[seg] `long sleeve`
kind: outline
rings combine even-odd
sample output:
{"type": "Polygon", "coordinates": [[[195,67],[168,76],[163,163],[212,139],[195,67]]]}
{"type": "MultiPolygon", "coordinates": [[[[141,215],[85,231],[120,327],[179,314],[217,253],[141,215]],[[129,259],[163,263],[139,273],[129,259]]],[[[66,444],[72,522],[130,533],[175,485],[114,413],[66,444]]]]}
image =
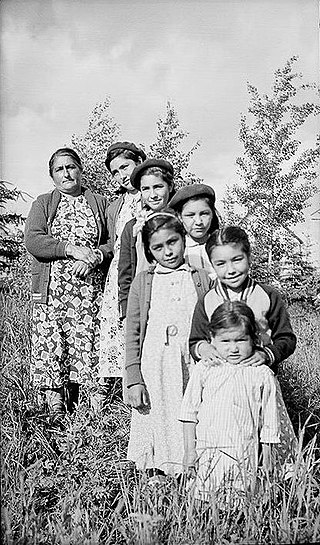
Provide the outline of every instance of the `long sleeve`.
{"type": "Polygon", "coordinates": [[[25,230],[25,244],[27,249],[33,256],[41,261],[65,258],[65,253],[66,241],[60,241],[49,234],[48,225],[48,219],[44,201],[39,198],[32,204],[32,206],[26,221],[25,230]]]}
{"type": "Polygon", "coordinates": [[[208,330],[209,322],[207,314],[205,310],[204,301],[204,297],[201,297],[196,304],[195,309],[193,315],[190,335],[189,340],[189,346],[190,352],[193,358],[198,362],[199,358],[196,352],[196,346],[199,341],[204,340],[208,340],[208,330]]]}
{"type": "Polygon", "coordinates": [[[277,393],[275,379],[271,371],[270,371],[266,374],[262,389],[262,403],[261,408],[260,431],[260,441],[263,443],[280,443],[280,423],[276,397],[277,393]]]}
{"type": "Polygon", "coordinates": [[[125,317],[127,312],[128,295],[134,274],[131,253],[131,248],[133,239],[132,228],[135,220],[130,220],[125,226],[122,233],[118,269],[118,280],[119,292],[118,296],[120,309],[120,313],[121,317],[125,317]]]}
{"type": "Polygon", "coordinates": [[[195,366],[193,370],[185,391],[182,402],[180,411],[179,420],[186,422],[198,422],[197,416],[202,399],[203,381],[203,377],[204,373],[209,372],[201,362],[195,366]]]}
{"type": "Polygon", "coordinates": [[[141,360],[140,337],[141,304],[140,283],[140,275],[138,275],[132,283],[129,294],[128,303],[128,309],[126,325],[126,357],[125,368],[127,376],[127,386],[129,387],[135,384],[142,384],[144,383],[141,371],[141,360]]]}
{"type": "Polygon", "coordinates": [[[276,370],[277,364],[288,358],[294,352],[296,345],[296,337],[292,329],[288,312],[287,311],[279,293],[273,288],[264,285],[263,287],[270,297],[270,308],[266,317],[268,321],[271,332],[271,338],[273,344],[267,345],[267,349],[271,351],[274,358],[274,362],[272,366],[272,370],[276,370]]]}

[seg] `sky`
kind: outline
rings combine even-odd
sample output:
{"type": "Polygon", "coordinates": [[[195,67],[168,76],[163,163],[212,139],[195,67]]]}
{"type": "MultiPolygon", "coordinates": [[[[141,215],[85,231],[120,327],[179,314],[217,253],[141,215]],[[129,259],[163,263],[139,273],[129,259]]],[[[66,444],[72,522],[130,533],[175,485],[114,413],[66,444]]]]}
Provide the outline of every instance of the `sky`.
{"type": "MultiPolygon", "coordinates": [[[[318,40],[319,10],[317,0],[26,0],[1,0],[1,39],[1,177],[34,197],[52,189],[47,167],[49,157],[58,148],[68,144],[73,133],[80,135],[86,131],[89,115],[95,105],[109,96],[111,100],[111,114],[120,125],[122,138],[149,145],[156,137],[156,119],[164,116],[168,99],[174,105],[183,129],[189,132],[188,146],[199,140],[201,145],[192,159],[191,170],[215,188],[219,203],[227,185],[238,181],[234,159],[243,152],[238,137],[240,115],[248,110],[247,82],[254,84],[262,94],[270,92],[274,71],[283,66],[291,56],[298,55],[297,71],[302,72],[306,82],[319,81],[319,47],[318,40]]],[[[311,119],[300,134],[302,148],[313,145],[320,121],[311,119]]],[[[311,215],[318,207],[314,198],[311,207],[307,209],[307,223],[300,229],[315,238],[319,232],[320,222],[311,220],[311,215]]],[[[31,199],[19,205],[25,213],[30,206],[31,199]]]]}

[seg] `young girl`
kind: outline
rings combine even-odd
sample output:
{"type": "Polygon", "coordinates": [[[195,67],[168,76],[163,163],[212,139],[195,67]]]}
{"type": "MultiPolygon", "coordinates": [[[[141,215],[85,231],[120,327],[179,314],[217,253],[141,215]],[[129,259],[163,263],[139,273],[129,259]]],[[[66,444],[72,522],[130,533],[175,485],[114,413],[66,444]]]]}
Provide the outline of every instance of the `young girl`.
{"type": "MultiPolygon", "coordinates": [[[[255,346],[254,351],[244,360],[244,365],[251,366],[268,365],[276,374],[279,363],[286,359],[294,352],[296,344],[296,338],[292,330],[288,313],[278,292],[272,287],[255,281],[249,276],[250,260],[250,246],[247,234],[239,227],[230,226],[215,231],[209,238],[206,244],[206,250],[217,275],[213,288],[197,303],[193,317],[189,345],[191,354],[195,360],[204,359],[209,361],[215,358],[215,350],[207,334],[210,319],[215,309],[224,301],[244,301],[253,311],[259,332],[260,346],[255,346]]],[[[292,445],[296,440],[283,401],[279,385],[277,381],[278,399],[278,409],[281,414],[282,421],[280,442],[278,450],[279,459],[285,459],[292,445]]]]}
{"type": "Polygon", "coordinates": [[[180,418],[183,422],[185,451],[184,452],[184,465],[187,470],[198,464],[195,486],[195,497],[206,500],[211,492],[220,487],[243,490],[253,483],[257,471],[259,440],[262,445],[262,462],[266,469],[271,469],[271,444],[280,443],[280,425],[277,404],[277,389],[273,372],[265,364],[256,367],[243,365],[244,361],[251,357],[259,341],[253,311],[242,301],[226,301],[214,310],[210,321],[209,330],[212,346],[219,361],[219,365],[210,365],[200,362],[195,366],[185,392],[181,408],[180,418]]]}
{"type": "Polygon", "coordinates": [[[205,294],[210,287],[210,280],[205,271],[196,271],[184,262],[185,232],[182,224],[172,211],[166,210],[150,214],[142,230],[142,236],[146,257],[149,263],[156,261],[156,265],[138,274],[132,283],[128,301],[126,344],[126,377],[129,403],[133,408],[128,451],[128,458],[136,463],[137,468],[162,471],[166,474],[176,474],[182,472],[183,442],[182,422],[177,421],[183,393],[188,378],[190,362],[188,347],[188,343],[192,314],[198,297],[205,294]]]}
{"type": "Polygon", "coordinates": [[[192,267],[205,269],[213,280],[216,276],[214,270],[205,250],[205,244],[210,234],[215,230],[219,228],[219,222],[215,206],[215,192],[210,186],[203,184],[193,184],[181,188],[170,201],[169,206],[177,212],[184,226],[187,233],[186,239],[185,260],[192,267]]]}

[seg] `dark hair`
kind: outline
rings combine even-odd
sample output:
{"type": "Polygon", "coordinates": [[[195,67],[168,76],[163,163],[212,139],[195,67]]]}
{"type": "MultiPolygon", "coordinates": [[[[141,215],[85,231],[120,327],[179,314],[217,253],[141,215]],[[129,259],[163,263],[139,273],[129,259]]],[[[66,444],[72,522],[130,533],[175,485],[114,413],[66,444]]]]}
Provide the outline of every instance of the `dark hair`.
{"type": "Polygon", "coordinates": [[[228,300],[217,307],[213,313],[208,328],[209,333],[214,337],[220,330],[234,327],[243,326],[246,334],[252,339],[253,345],[259,345],[259,332],[256,323],[254,314],[251,308],[247,304],[242,301],[230,301],[228,300]]]}
{"type": "Polygon", "coordinates": [[[208,230],[209,235],[210,234],[214,231],[218,229],[219,229],[219,220],[215,206],[215,199],[212,197],[207,196],[209,195],[203,195],[199,194],[201,195],[194,196],[187,199],[178,203],[176,207],[176,211],[181,215],[185,204],[191,201],[195,201],[204,200],[209,206],[213,214],[210,226],[208,230]]]}
{"type": "Polygon", "coordinates": [[[111,173],[110,165],[111,161],[117,157],[121,156],[125,158],[125,159],[129,159],[133,161],[137,164],[139,164],[142,160],[141,156],[137,153],[127,149],[115,149],[108,153],[108,165],[110,166],[106,166],[111,173]]]}
{"type": "Polygon", "coordinates": [[[154,259],[149,247],[150,240],[152,235],[159,230],[163,228],[167,229],[171,229],[181,235],[185,239],[186,232],[181,222],[173,210],[169,208],[166,208],[160,211],[150,214],[150,219],[147,219],[142,229],[142,240],[144,247],[144,251],[148,262],[151,263],[154,259]]]}
{"type": "Polygon", "coordinates": [[[247,233],[241,228],[236,226],[230,226],[215,230],[209,237],[206,243],[205,248],[210,259],[213,248],[220,246],[231,244],[240,244],[244,253],[249,257],[251,252],[250,244],[247,233]]]}
{"type": "Polygon", "coordinates": [[[54,152],[49,161],[49,173],[52,178],[53,176],[53,168],[55,159],[60,156],[70,156],[73,160],[78,166],[81,170],[83,169],[81,161],[79,156],[73,149],[66,147],[64,148],[60,148],[54,152]]]}

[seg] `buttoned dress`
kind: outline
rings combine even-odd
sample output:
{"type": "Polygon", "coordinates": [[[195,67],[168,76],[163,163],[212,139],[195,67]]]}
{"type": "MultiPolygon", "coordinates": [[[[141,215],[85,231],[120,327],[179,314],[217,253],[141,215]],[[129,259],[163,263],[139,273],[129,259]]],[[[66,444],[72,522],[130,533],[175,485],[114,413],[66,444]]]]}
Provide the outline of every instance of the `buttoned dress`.
{"type": "Polygon", "coordinates": [[[190,268],[185,264],[175,270],[168,269],[157,264],[154,272],[147,328],[143,344],[141,360],[141,371],[150,399],[150,408],[143,414],[133,408],[127,459],[134,460],[138,469],[156,468],[173,475],[182,472],[183,444],[183,435],[182,424],[178,419],[183,394],[192,364],[188,348],[188,340],[193,312],[197,299],[197,295],[190,268]]]}

